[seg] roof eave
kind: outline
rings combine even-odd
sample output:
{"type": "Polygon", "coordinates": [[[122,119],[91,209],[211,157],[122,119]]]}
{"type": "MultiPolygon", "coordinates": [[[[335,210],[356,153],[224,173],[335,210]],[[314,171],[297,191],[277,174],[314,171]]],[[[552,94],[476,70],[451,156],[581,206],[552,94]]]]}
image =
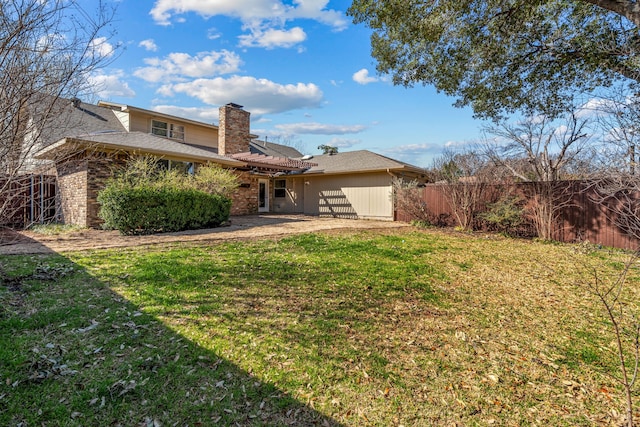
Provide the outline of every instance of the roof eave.
{"type": "Polygon", "coordinates": [[[246,163],[244,162],[221,156],[215,157],[209,156],[191,155],[176,153],[171,151],[159,149],[143,149],[132,147],[126,147],[116,144],[90,141],[76,138],[65,138],[39,151],[35,156],[37,159],[48,160],[55,160],[68,157],[69,153],[77,153],[91,149],[95,151],[111,153],[123,152],[141,154],[150,154],[165,157],[169,157],[176,160],[194,161],[206,163],[212,162],[231,167],[246,167],[246,163]],[[61,157],[60,153],[65,153],[61,157]]]}
{"type": "Polygon", "coordinates": [[[409,168],[405,166],[399,166],[397,167],[384,167],[368,169],[359,169],[347,170],[329,171],[325,170],[313,171],[309,170],[304,172],[304,176],[323,175],[337,175],[354,174],[377,173],[398,172],[407,171],[418,174],[425,174],[424,170],[417,168],[409,168]]]}

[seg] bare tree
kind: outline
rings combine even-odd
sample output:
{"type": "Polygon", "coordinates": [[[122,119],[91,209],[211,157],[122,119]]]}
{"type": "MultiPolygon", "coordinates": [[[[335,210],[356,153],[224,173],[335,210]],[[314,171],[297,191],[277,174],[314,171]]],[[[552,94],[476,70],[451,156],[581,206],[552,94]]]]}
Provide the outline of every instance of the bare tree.
{"type": "Polygon", "coordinates": [[[560,123],[542,117],[530,118],[514,125],[504,122],[498,125],[490,126],[484,130],[495,137],[484,145],[483,150],[495,165],[508,173],[516,181],[530,183],[522,187],[529,202],[527,211],[535,226],[538,236],[543,239],[551,239],[553,231],[559,212],[570,203],[571,195],[570,187],[562,183],[562,179],[577,178],[567,173],[571,166],[581,161],[583,153],[588,151],[590,139],[587,119],[580,119],[574,114],[570,114],[560,123]]]}
{"type": "Polygon", "coordinates": [[[633,242],[631,249],[637,249],[637,242],[640,238],[640,177],[637,166],[637,152],[640,141],[640,99],[638,94],[623,90],[611,91],[606,98],[599,98],[591,102],[591,108],[602,135],[601,147],[598,151],[599,161],[586,188],[591,200],[598,205],[610,223],[614,225],[633,242]]]}
{"type": "Polygon", "coordinates": [[[640,94],[631,92],[618,87],[607,92],[605,96],[593,99],[583,108],[593,116],[601,132],[601,146],[597,154],[599,163],[597,168],[615,174],[624,173],[630,175],[636,175],[638,171],[637,165],[640,140],[640,94]]]}
{"type": "Polygon", "coordinates": [[[478,213],[485,204],[493,201],[487,194],[488,185],[493,181],[493,173],[488,166],[485,158],[473,149],[461,152],[454,152],[446,149],[441,156],[435,160],[434,165],[438,182],[442,189],[443,194],[456,220],[457,226],[464,230],[469,230],[473,229],[474,222],[478,213]]]}
{"type": "Polygon", "coordinates": [[[71,99],[91,93],[90,75],[98,68],[107,64],[113,52],[111,45],[108,41],[113,34],[107,34],[115,12],[98,1],[95,11],[86,11],[76,0],[10,0],[0,2],[0,227],[11,223],[16,211],[22,209],[24,174],[47,166],[33,160],[34,153],[48,143],[54,135],[63,135],[65,124],[61,118],[71,99]]]}
{"type": "Polygon", "coordinates": [[[581,283],[596,299],[604,309],[616,346],[619,370],[617,375],[612,375],[623,388],[626,408],[626,426],[634,427],[633,400],[634,390],[638,377],[640,357],[640,325],[637,308],[628,292],[630,274],[635,272],[640,255],[640,179],[637,166],[637,148],[640,141],[640,104],[637,93],[633,94],[625,90],[611,91],[607,98],[592,100],[590,107],[603,135],[602,145],[598,151],[599,163],[584,190],[606,217],[609,223],[615,225],[621,233],[628,238],[628,247],[633,250],[620,270],[612,274],[592,266],[587,268],[588,278],[581,283]]]}
{"type": "Polygon", "coordinates": [[[433,219],[424,200],[424,188],[415,180],[409,181],[399,177],[392,177],[392,192],[391,196],[395,210],[405,213],[414,220],[431,223],[433,219]]]}
{"type": "Polygon", "coordinates": [[[589,278],[584,280],[579,284],[592,294],[605,310],[605,316],[610,324],[615,344],[619,373],[611,376],[623,387],[626,412],[626,427],[634,427],[633,400],[633,392],[638,378],[640,363],[640,320],[638,316],[637,307],[632,302],[626,288],[630,272],[635,269],[640,256],[640,252],[635,251],[629,257],[619,272],[612,275],[604,273],[597,266],[585,266],[586,272],[589,278]]]}

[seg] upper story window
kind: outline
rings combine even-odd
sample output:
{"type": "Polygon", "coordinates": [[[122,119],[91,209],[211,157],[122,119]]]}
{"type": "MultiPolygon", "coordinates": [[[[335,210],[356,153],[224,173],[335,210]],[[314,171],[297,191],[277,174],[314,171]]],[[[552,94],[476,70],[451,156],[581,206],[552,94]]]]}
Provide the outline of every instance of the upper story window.
{"type": "Polygon", "coordinates": [[[166,137],[179,140],[184,141],[184,126],[157,120],[152,120],[151,125],[151,133],[155,135],[166,137]]]}

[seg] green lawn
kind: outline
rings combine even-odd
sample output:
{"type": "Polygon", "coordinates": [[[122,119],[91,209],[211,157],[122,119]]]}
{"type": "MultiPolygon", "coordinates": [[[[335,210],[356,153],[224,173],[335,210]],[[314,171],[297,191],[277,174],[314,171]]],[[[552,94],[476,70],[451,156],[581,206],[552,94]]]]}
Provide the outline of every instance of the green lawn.
{"type": "MultiPolygon", "coordinates": [[[[0,258],[0,304],[0,425],[45,426],[67,425],[90,426],[307,425],[332,426],[615,425],[624,418],[623,390],[612,376],[618,374],[613,334],[602,309],[584,286],[595,266],[601,278],[614,277],[626,255],[604,249],[547,244],[481,235],[449,234],[437,231],[404,229],[395,231],[300,235],[277,240],[202,245],[192,244],[35,256],[7,256],[0,258]]],[[[639,274],[634,267],[624,295],[629,310],[638,310],[639,274]]]]}

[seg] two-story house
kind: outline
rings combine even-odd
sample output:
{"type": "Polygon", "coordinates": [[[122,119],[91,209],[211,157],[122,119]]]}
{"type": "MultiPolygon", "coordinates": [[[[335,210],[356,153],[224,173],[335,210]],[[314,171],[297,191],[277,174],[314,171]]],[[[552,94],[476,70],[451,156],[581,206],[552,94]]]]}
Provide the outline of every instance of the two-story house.
{"type": "Polygon", "coordinates": [[[219,108],[219,125],[209,124],[127,105],[105,102],[94,105],[75,100],[60,100],[68,104],[59,121],[72,126],[61,126],[43,145],[36,158],[54,165],[57,176],[59,211],[64,222],[91,227],[99,226],[97,195],[116,167],[122,165],[130,155],[153,155],[162,159],[169,168],[178,168],[187,171],[201,164],[212,162],[234,170],[239,176],[241,185],[232,198],[232,216],[264,212],[295,213],[353,218],[394,219],[391,179],[395,176],[421,180],[425,178],[423,169],[367,151],[360,151],[310,157],[288,146],[258,141],[250,131],[250,114],[239,105],[230,103],[219,108]]]}

